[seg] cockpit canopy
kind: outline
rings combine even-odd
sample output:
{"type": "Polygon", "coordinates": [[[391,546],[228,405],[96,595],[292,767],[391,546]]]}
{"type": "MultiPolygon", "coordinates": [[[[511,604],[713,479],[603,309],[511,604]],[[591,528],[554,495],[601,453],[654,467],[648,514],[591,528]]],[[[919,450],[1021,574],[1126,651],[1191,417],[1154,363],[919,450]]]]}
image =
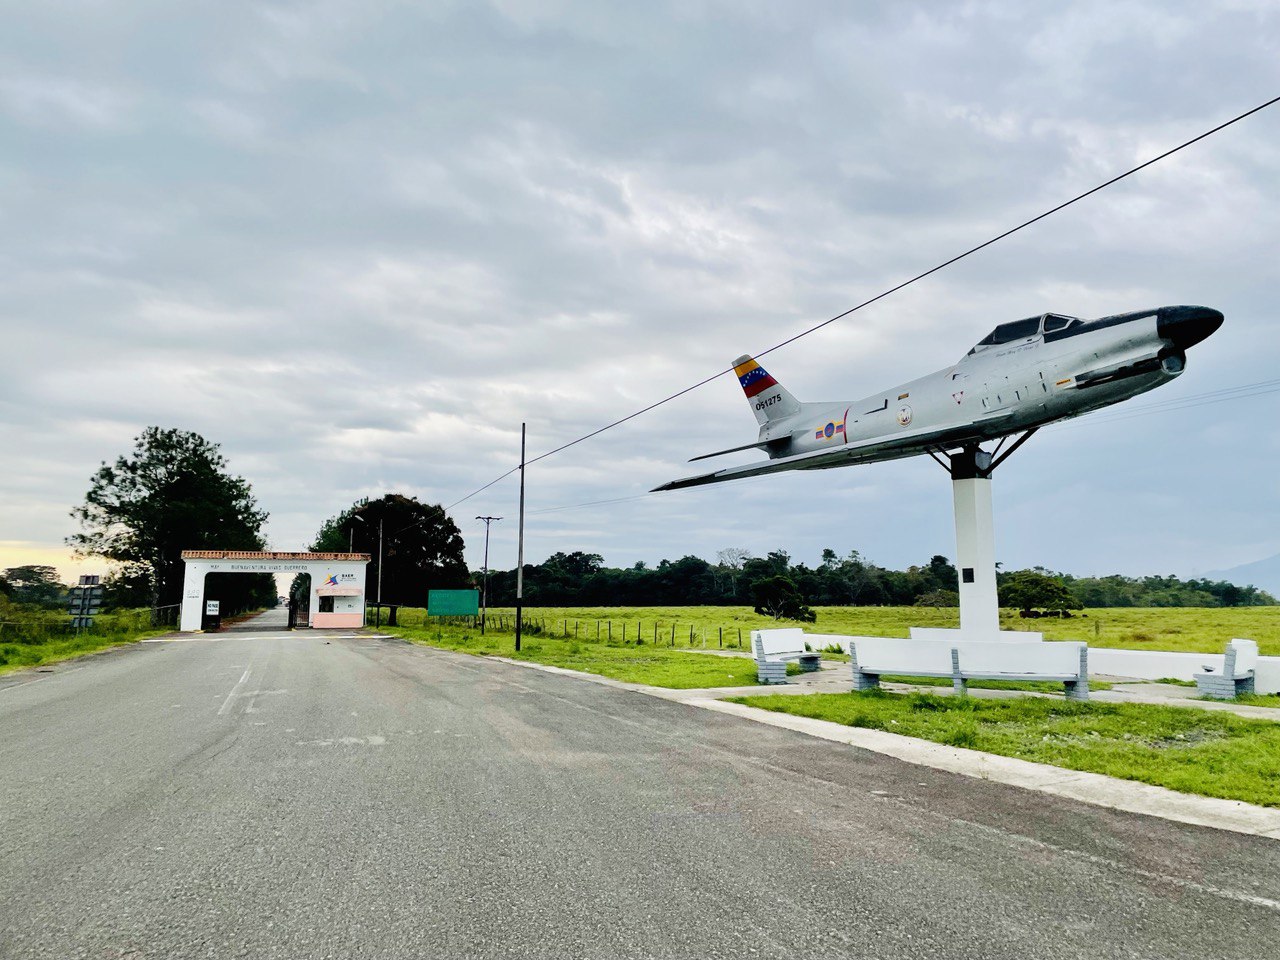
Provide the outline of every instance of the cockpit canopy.
{"type": "Polygon", "coordinates": [[[1050,313],[999,325],[992,332],[969,351],[969,356],[994,346],[1024,341],[1028,342],[1038,336],[1065,330],[1081,322],[1078,318],[1057,314],[1050,313]]]}

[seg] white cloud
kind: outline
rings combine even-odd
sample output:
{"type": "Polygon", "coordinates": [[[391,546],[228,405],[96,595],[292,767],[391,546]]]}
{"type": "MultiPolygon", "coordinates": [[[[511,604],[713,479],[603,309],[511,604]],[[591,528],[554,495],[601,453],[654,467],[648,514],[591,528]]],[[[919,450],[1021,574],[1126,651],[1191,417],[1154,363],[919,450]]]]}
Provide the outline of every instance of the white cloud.
{"type": "MultiPolygon", "coordinates": [[[[272,544],[299,547],[351,500],[393,488],[450,504],[514,465],[523,420],[535,456],[638,409],[838,312],[1253,104],[1272,78],[1278,32],[1274,10],[1237,3],[1073,3],[1054,9],[1007,3],[782,6],[717,2],[617,9],[582,3],[378,4],[231,5],[166,23],[143,12],[126,30],[104,5],[75,20],[35,11],[14,25],[15,49],[0,72],[0,132],[13,147],[0,162],[0,405],[6,472],[0,483],[0,538],[56,553],[96,463],[123,453],[146,424],[182,425],[218,442],[270,511],[272,544]]],[[[997,322],[1051,308],[1090,316],[1165,302],[1206,302],[1228,313],[1224,331],[1197,350],[1171,397],[1266,378],[1277,271],[1273,117],[1265,113],[772,356],[765,363],[803,399],[854,397],[952,363],[997,322]]],[[[743,545],[815,561],[824,545],[901,565],[953,550],[946,475],[924,459],[644,498],[650,486],[690,472],[687,457],[751,440],[755,425],[731,377],[530,467],[531,556],[588,548],[619,564],[743,545]]],[[[1136,572],[1232,566],[1271,548],[1273,443],[1276,394],[1245,403],[1046,431],[1004,468],[998,487],[1000,551],[1006,563],[1136,572]]],[[[515,514],[511,478],[460,507],[459,517],[515,514]]],[[[510,565],[515,521],[494,526],[495,563],[510,565]]]]}
{"type": "Polygon", "coordinates": [[[66,126],[94,131],[103,131],[122,127],[130,118],[134,99],[121,91],[96,83],[60,76],[11,75],[0,77],[0,103],[7,114],[23,123],[31,126],[57,128],[66,126]]]}

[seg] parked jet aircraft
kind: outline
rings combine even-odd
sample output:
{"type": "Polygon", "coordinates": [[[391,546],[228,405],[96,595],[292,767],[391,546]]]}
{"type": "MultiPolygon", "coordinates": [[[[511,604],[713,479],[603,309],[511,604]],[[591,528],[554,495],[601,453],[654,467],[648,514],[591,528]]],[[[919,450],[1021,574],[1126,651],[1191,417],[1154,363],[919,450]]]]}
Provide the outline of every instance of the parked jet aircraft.
{"type": "Polygon", "coordinates": [[[789,470],[820,469],[958,450],[976,450],[979,443],[1034,429],[1125,400],[1175,379],[1185,370],[1186,350],[1214,333],[1223,324],[1223,313],[1203,306],[1170,306],[1088,320],[1051,313],[999,325],[954,366],[852,402],[800,402],[748,355],[735,361],[735,371],[760,426],[758,441],[694,458],[698,460],[751,449],[765,450],[770,460],[672,481],[655,490],[670,490],[789,470]]]}

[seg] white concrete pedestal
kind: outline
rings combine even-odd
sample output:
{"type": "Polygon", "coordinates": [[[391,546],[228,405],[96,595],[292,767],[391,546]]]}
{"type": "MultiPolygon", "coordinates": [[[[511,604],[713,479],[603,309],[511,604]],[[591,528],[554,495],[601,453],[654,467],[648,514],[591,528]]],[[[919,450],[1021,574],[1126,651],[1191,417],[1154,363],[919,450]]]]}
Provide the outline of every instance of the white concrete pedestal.
{"type": "Polygon", "coordinates": [[[959,575],[960,613],[960,628],[963,633],[984,634],[998,633],[1000,626],[995,570],[994,527],[991,482],[990,477],[973,477],[953,480],[954,509],[957,541],[957,567],[959,575]]]}

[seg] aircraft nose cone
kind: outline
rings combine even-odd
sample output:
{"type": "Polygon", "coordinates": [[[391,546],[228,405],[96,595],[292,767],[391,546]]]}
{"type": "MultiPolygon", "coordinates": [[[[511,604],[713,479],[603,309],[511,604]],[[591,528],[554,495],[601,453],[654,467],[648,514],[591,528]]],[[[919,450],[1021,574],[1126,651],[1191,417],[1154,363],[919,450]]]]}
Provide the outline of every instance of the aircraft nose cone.
{"type": "Polygon", "coordinates": [[[1159,308],[1157,315],[1157,332],[1159,337],[1172,341],[1178,348],[1184,350],[1204,340],[1217,331],[1224,321],[1224,315],[1219,311],[1208,307],[1184,305],[1159,308]]]}

